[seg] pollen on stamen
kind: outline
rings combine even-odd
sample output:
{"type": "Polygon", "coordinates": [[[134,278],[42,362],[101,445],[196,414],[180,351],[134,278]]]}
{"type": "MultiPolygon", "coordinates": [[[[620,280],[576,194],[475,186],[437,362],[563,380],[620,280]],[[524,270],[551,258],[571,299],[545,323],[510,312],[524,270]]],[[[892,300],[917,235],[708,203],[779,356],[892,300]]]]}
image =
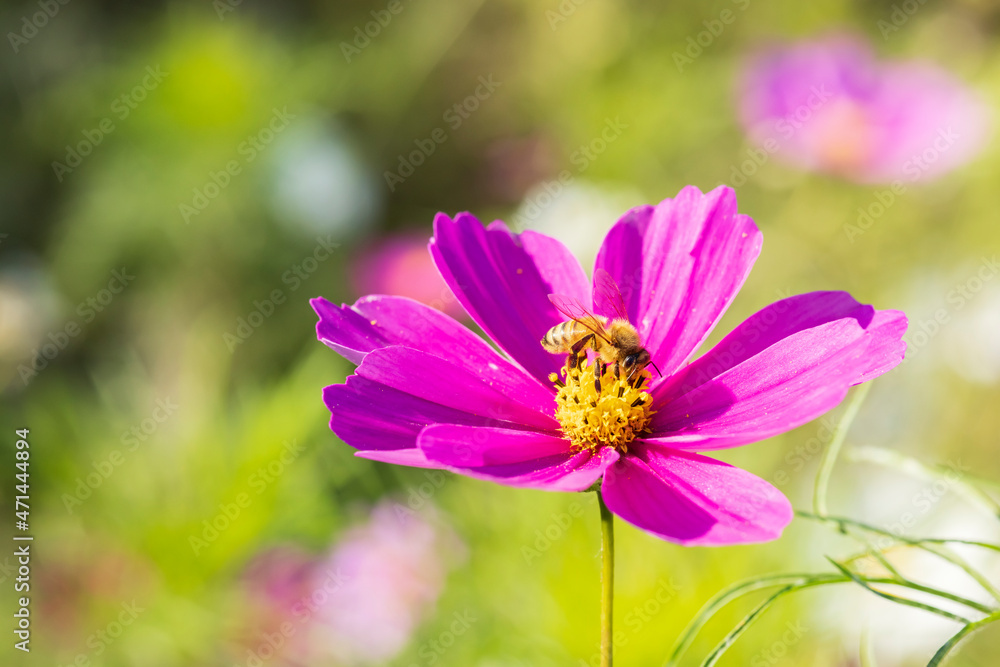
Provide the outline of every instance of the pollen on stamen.
{"type": "Polygon", "coordinates": [[[595,364],[583,361],[572,367],[568,359],[561,372],[563,380],[550,376],[558,390],[556,416],[564,433],[571,441],[575,449],[588,449],[595,451],[607,445],[626,452],[629,443],[645,431],[653,414],[650,396],[646,390],[652,374],[644,369],[631,385],[625,373],[616,379],[612,367],[599,364],[604,374],[597,378],[595,364]]]}

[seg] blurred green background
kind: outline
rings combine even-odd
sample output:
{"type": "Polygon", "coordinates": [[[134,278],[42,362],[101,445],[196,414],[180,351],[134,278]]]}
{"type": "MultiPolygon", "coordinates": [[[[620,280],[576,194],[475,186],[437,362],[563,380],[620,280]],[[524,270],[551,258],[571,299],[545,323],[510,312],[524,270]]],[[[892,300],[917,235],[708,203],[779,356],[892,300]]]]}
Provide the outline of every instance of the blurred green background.
{"type": "MultiPolygon", "coordinates": [[[[33,637],[30,657],[14,650],[10,632],[0,647],[3,665],[252,665],[283,612],[258,590],[261,558],[322,563],[379,505],[420,510],[443,542],[427,556],[445,576],[392,657],[368,665],[596,665],[599,615],[599,525],[594,495],[548,494],[360,460],[329,431],[320,389],[344,379],[352,367],[315,340],[311,296],[349,302],[358,297],[357,258],[398,232],[429,238],[434,213],[466,210],[565,238],[581,257],[592,257],[605,229],[628,207],[672,196],[687,183],[706,190],[727,182],[750,148],[735,118],[734,80],[743,57],[764,40],[802,38],[840,27],[867,35],[883,57],[928,57],[957,74],[995,106],[1000,94],[1000,9],[985,0],[927,2],[887,37],[877,27],[895,11],[893,2],[608,2],[604,0],[404,0],[389,13],[389,2],[43,2],[4,3],[0,127],[0,334],[2,542],[13,545],[15,429],[30,428],[33,637]],[[738,16],[681,72],[673,58],[726,7],[738,16]],[[615,139],[590,158],[579,152],[611,123],[615,139]],[[410,176],[400,162],[421,146],[434,148],[410,176]],[[54,13],[32,32],[23,21],[47,7],[54,13]],[[545,198],[564,169],[572,176],[552,201],[545,198]],[[214,538],[204,527],[236,506],[214,538]],[[453,638],[455,613],[477,619],[453,638]],[[115,627],[124,605],[133,605],[127,626],[115,627]],[[362,38],[365,25],[382,17],[374,37],[362,38]]],[[[876,384],[849,438],[1000,479],[1000,280],[985,280],[959,307],[947,295],[979,272],[1000,246],[997,204],[1000,154],[992,141],[976,161],[931,184],[908,188],[862,236],[851,239],[846,229],[885,187],[865,187],[768,163],[736,190],[741,210],[756,219],[766,241],[755,270],[710,343],[771,300],[815,289],[846,289],[861,301],[910,314],[911,359],[876,384]],[[940,307],[950,320],[916,342],[912,338],[940,307]]],[[[683,549],[618,523],[617,665],[659,665],[696,609],[725,584],[764,572],[829,570],[823,554],[844,555],[853,547],[826,528],[796,521],[775,544],[719,549],[683,549]]],[[[720,665],[859,665],[859,631],[867,626],[881,665],[921,665],[957,627],[877,601],[861,590],[831,587],[785,599],[731,649],[720,665]]],[[[832,486],[833,510],[888,528],[909,511],[917,520],[907,533],[997,539],[996,522],[949,491],[915,505],[928,483],[850,461],[837,467],[832,486]]],[[[777,438],[719,455],[777,483],[797,507],[808,508],[824,425],[819,421],[777,438]]],[[[287,644],[259,664],[354,664],[312,637],[293,652],[287,644]]],[[[746,600],[727,609],[698,639],[688,658],[694,664],[750,609],[746,600]]],[[[996,665],[1000,633],[990,628],[961,649],[954,665],[996,665]]],[[[0,602],[9,627],[15,607],[13,547],[0,549],[0,602]]],[[[943,583],[950,574],[933,568],[920,576],[943,583]]],[[[1000,576],[997,560],[982,562],[986,571],[1000,576]]]]}

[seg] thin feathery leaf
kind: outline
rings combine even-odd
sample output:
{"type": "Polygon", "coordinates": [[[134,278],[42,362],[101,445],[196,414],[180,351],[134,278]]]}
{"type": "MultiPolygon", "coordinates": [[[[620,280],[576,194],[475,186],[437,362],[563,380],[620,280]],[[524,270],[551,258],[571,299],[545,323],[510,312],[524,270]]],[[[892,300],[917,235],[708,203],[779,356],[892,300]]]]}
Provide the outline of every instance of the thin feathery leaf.
{"type": "Polygon", "coordinates": [[[713,667],[726,651],[749,627],[759,617],[779,598],[798,589],[796,585],[792,584],[784,587],[767,598],[756,607],[719,643],[708,657],[701,663],[701,667],[713,667]]]}
{"type": "MultiPolygon", "coordinates": [[[[953,538],[909,538],[895,534],[866,523],[845,517],[826,515],[820,515],[796,509],[795,514],[803,518],[823,522],[855,526],[871,532],[886,536],[903,543],[915,546],[920,546],[925,543],[940,544],[962,544],[980,547],[1000,552],[1000,545],[987,542],[953,538]]],[[[841,528],[841,532],[847,532],[841,528]]]]}
{"type": "Polygon", "coordinates": [[[847,581],[845,577],[826,573],[822,574],[788,574],[766,575],[745,580],[732,585],[713,596],[698,612],[679,637],[664,667],[675,667],[683,654],[691,644],[698,633],[717,611],[732,601],[757,590],[778,586],[797,585],[815,582],[826,583],[839,583],[847,581]]]}
{"type": "MultiPolygon", "coordinates": [[[[878,596],[896,603],[914,607],[936,614],[957,622],[966,624],[971,623],[971,620],[948,611],[930,605],[875,589],[870,585],[869,581],[857,575],[842,565],[832,558],[826,557],[836,568],[855,582],[867,590],[878,596]]],[[[891,581],[887,583],[897,583],[891,581]]]]}
{"type": "Polygon", "coordinates": [[[961,544],[988,549],[1000,552],[1000,545],[984,542],[958,539],[940,538],[907,538],[859,521],[843,517],[820,516],[802,511],[796,511],[796,515],[804,518],[821,522],[837,524],[842,533],[849,534],[845,526],[853,526],[872,533],[888,537],[897,543],[921,549],[951,563],[964,571],[995,599],[1000,603],[1000,590],[982,574],[957,554],[947,548],[947,544],[961,544]]]}
{"type": "MultiPolygon", "coordinates": [[[[747,580],[733,585],[717,594],[706,603],[680,636],[663,667],[675,667],[698,633],[717,611],[732,601],[757,590],[782,586],[782,591],[772,595],[755,609],[716,646],[709,658],[718,659],[746,629],[748,625],[758,618],[775,600],[789,593],[817,586],[844,583],[858,583],[879,595],[900,603],[919,607],[931,612],[945,615],[952,620],[963,622],[963,618],[909,599],[882,593],[871,588],[869,584],[896,585],[907,586],[892,578],[865,578],[848,571],[832,560],[830,561],[842,571],[840,575],[826,573],[814,574],[768,575],[747,580]]],[[[907,587],[948,598],[951,594],[917,584],[909,584],[907,587]]],[[[970,602],[974,605],[979,603],[962,599],[956,601],[970,602]]]]}
{"type": "Polygon", "coordinates": [[[966,637],[973,632],[990,623],[1000,620],[1000,611],[984,618],[966,625],[953,636],[937,651],[926,667],[938,667],[952,650],[966,637]]]}

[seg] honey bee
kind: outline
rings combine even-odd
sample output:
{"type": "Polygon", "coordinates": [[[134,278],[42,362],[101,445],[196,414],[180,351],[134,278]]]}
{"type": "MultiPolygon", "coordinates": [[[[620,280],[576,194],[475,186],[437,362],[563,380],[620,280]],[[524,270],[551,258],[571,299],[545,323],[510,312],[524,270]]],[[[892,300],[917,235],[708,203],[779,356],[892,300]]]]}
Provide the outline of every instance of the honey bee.
{"type": "Polygon", "coordinates": [[[598,379],[603,376],[605,366],[612,366],[616,380],[624,370],[629,383],[650,363],[659,372],[643,344],[636,328],[630,323],[624,300],[614,279],[604,269],[598,269],[594,276],[595,298],[602,311],[613,313],[614,317],[607,317],[593,313],[574,298],[562,295],[550,295],[549,298],[558,311],[570,319],[551,328],[541,340],[542,347],[553,354],[568,354],[569,368],[575,368],[589,345],[598,355],[596,374],[598,379]]]}

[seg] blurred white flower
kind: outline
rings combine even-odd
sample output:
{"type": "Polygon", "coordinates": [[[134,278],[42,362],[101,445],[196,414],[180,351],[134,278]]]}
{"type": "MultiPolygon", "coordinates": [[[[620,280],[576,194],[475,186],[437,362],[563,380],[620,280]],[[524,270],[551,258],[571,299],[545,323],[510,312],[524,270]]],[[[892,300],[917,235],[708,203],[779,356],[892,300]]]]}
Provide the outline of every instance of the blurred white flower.
{"type": "Polygon", "coordinates": [[[1000,380],[1000,295],[1000,281],[997,277],[995,263],[986,257],[977,262],[970,260],[950,271],[922,270],[913,277],[906,291],[898,301],[909,318],[910,324],[904,338],[908,343],[906,361],[899,371],[924,376],[920,381],[931,386],[940,385],[926,378],[947,368],[967,381],[980,384],[992,384],[1000,380]]]}
{"type": "Polygon", "coordinates": [[[278,219],[303,229],[308,234],[324,233],[342,236],[357,233],[371,226],[382,208],[381,190],[350,147],[349,138],[344,130],[319,118],[303,116],[278,138],[274,152],[276,171],[271,204],[278,219]]]}
{"type": "Polygon", "coordinates": [[[954,320],[943,331],[943,350],[947,364],[964,379],[970,382],[982,384],[993,384],[1000,380],[1000,283],[986,283],[981,294],[970,300],[967,307],[955,313],[954,320]]]}
{"type": "Polygon", "coordinates": [[[592,266],[601,242],[610,228],[627,210],[644,202],[642,194],[632,188],[613,188],[571,178],[567,181],[554,180],[541,183],[530,190],[509,223],[510,227],[517,232],[529,229],[554,237],[564,243],[586,268],[592,266]]]}
{"type": "Polygon", "coordinates": [[[19,363],[31,365],[37,348],[49,332],[57,334],[53,329],[57,326],[55,315],[59,309],[59,299],[40,263],[31,258],[6,259],[0,274],[0,387],[4,386],[17,377],[15,369],[19,363]]]}

